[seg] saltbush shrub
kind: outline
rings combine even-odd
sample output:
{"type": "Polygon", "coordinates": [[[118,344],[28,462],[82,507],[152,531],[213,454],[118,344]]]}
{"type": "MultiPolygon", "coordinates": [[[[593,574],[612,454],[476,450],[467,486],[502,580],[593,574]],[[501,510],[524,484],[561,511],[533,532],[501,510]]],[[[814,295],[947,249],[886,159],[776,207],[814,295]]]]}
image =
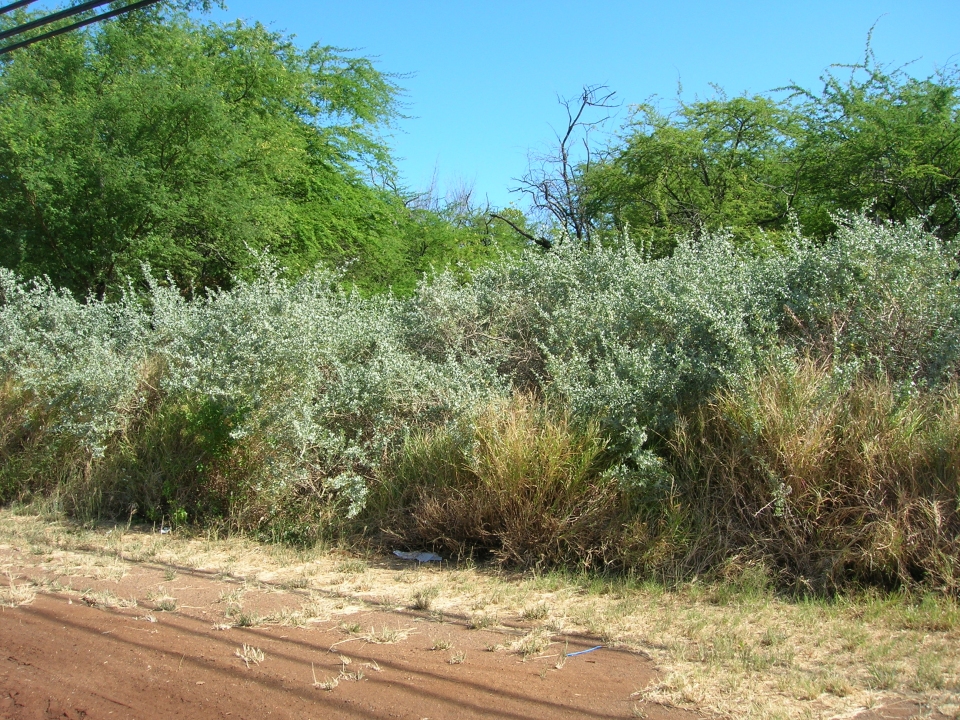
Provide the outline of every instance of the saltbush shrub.
{"type": "Polygon", "coordinates": [[[200,519],[216,506],[243,526],[260,527],[307,499],[338,504],[347,517],[357,514],[380,464],[396,449],[411,425],[441,423],[481,402],[501,388],[495,372],[480,362],[431,359],[414,352],[402,342],[399,319],[404,305],[389,296],[365,299],[341,290],[338,277],[322,270],[289,284],[267,263],[257,280],[189,302],[171,289],[153,281],[149,295],[115,304],[90,299],[84,304],[41,283],[25,283],[7,273],[0,277],[5,300],[0,310],[0,369],[33,415],[44,415],[41,431],[49,446],[72,446],[84,457],[84,478],[113,467],[113,476],[98,479],[100,499],[89,511],[125,514],[134,503],[148,516],[200,519]],[[157,469],[151,478],[141,478],[146,452],[157,469]],[[142,446],[136,436],[146,433],[162,441],[142,446]],[[188,468],[172,458],[191,457],[188,468]],[[256,511],[239,511],[252,503],[256,511]]]}
{"type": "Polygon", "coordinates": [[[846,372],[886,378],[899,387],[938,387],[955,376],[960,358],[960,287],[958,283],[957,248],[923,231],[920,222],[904,225],[875,223],[862,216],[838,217],[839,231],[828,242],[815,244],[797,238],[787,270],[788,291],[779,323],[782,338],[802,353],[830,359],[835,367],[847,367],[846,372]]]}
{"type": "Polygon", "coordinates": [[[80,302],[44,281],[29,282],[0,270],[0,500],[53,498],[61,509],[82,516],[135,516],[155,521],[213,523],[287,540],[307,541],[324,533],[361,527],[377,536],[464,553],[479,547],[508,562],[542,565],[558,562],[613,566],[672,576],[708,571],[735,556],[756,557],[790,583],[830,589],[850,580],[891,583],[921,580],[955,588],[949,557],[956,557],[956,479],[943,469],[954,451],[948,401],[960,358],[960,298],[955,250],[913,225],[879,224],[851,215],[834,238],[813,244],[801,238],[743,250],[720,232],[678,242],[673,256],[653,260],[630,244],[530,252],[475,271],[469,282],[446,272],[424,280],[412,297],[363,297],[344,290],[341,275],[319,269],[292,283],[265,259],[258,278],[187,301],[169,284],[148,277],[146,294],[80,302]],[[910,442],[893,426],[928,416],[910,442]],[[817,462],[787,458],[783,449],[799,443],[817,462]],[[592,458],[576,471],[550,457],[592,458]],[[499,454],[510,459],[510,470],[493,466],[499,454]]]}

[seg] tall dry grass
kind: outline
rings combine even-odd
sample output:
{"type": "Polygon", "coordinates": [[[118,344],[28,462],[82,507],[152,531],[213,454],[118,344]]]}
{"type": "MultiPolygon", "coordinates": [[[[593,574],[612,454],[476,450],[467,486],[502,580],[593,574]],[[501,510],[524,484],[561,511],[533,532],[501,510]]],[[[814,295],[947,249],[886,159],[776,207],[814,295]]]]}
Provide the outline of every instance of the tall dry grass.
{"type": "Polygon", "coordinates": [[[779,573],[780,581],[801,589],[827,593],[854,583],[892,585],[918,583],[955,593],[960,587],[960,390],[956,382],[937,392],[901,394],[886,380],[860,377],[850,382],[831,372],[827,364],[809,359],[770,367],[746,380],[740,388],[724,390],[679,424],[672,436],[671,447],[679,477],[698,525],[699,547],[692,548],[685,562],[716,567],[729,556],[759,562],[779,573]]]}
{"type": "Polygon", "coordinates": [[[31,394],[8,376],[0,381],[0,502],[22,501],[36,494],[43,494],[53,490],[70,475],[74,464],[70,450],[62,447],[51,447],[44,429],[48,422],[48,414],[38,410],[31,401],[31,394]]]}
{"type": "Polygon", "coordinates": [[[490,403],[465,427],[449,426],[413,435],[368,504],[367,522],[375,522],[388,537],[410,546],[431,546],[459,556],[488,551],[501,562],[525,566],[567,565],[597,568],[619,554],[618,542],[626,508],[625,499],[616,479],[604,472],[606,443],[596,422],[576,422],[567,410],[550,407],[530,395],[519,393],[506,400],[490,403]]]}

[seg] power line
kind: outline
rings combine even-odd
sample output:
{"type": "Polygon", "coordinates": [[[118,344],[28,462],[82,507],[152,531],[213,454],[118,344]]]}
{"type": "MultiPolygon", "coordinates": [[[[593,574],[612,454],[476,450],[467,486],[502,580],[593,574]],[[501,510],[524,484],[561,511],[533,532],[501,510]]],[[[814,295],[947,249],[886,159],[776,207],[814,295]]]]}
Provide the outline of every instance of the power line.
{"type": "Polygon", "coordinates": [[[46,25],[81,13],[99,6],[107,4],[111,0],[90,0],[80,4],[39,18],[0,32],[0,40],[26,32],[46,25]]]}
{"type": "Polygon", "coordinates": [[[31,4],[37,0],[19,0],[17,1],[0,7],[0,15],[31,4]]]}
{"type": "MultiPolygon", "coordinates": [[[[0,48],[0,56],[40,41],[54,37],[100,21],[108,19],[155,4],[161,0],[140,0],[134,3],[99,14],[56,29],[0,48]]],[[[86,2],[4,31],[0,33],[0,39],[14,37],[21,34],[79,14],[107,3],[111,0],[91,0],[86,2]]],[[[23,3],[32,2],[35,0],[19,0],[23,3]]]]}

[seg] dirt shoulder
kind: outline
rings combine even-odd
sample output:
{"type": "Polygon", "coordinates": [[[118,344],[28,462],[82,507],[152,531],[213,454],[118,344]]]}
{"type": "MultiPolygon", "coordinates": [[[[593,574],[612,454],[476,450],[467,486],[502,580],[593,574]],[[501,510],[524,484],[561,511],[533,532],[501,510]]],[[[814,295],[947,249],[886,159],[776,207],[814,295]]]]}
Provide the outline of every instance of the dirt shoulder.
{"type": "MultiPolygon", "coordinates": [[[[633,653],[608,649],[570,658],[563,670],[555,670],[550,659],[522,662],[516,656],[484,650],[504,638],[501,632],[484,630],[472,632],[453,624],[440,625],[391,613],[363,612],[345,617],[376,629],[398,629],[405,637],[389,644],[347,638],[336,625],[307,628],[233,628],[218,632],[204,614],[166,613],[152,623],[132,610],[103,610],[49,595],[0,615],[3,657],[0,661],[0,715],[12,718],[77,718],[92,717],[151,718],[287,718],[613,718],[634,716],[635,708],[651,718],[692,718],[694,714],[660,707],[643,708],[630,695],[654,674],[650,662],[633,653]],[[454,652],[433,650],[434,636],[448,637],[454,652]],[[451,664],[452,653],[463,653],[462,662],[451,664]]],[[[589,641],[571,643],[571,650],[583,648],[589,641]]]]}
{"type": "Polygon", "coordinates": [[[960,613],[951,602],[882,600],[830,605],[783,603],[767,593],[692,585],[681,592],[574,581],[560,576],[512,576],[470,565],[426,564],[328,549],[303,552],[236,539],[217,541],[120,527],[88,529],[0,510],[0,718],[334,717],[415,718],[795,718],[956,718],[960,712],[960,613]]]}
{"type": "MultiPolygon", "coordinates": [[[[611,646],[574,656],[604,643],[594,637],[566,633],[561,640],[532,632],[529,623],[471,628],[470,619],[395,608],[386,611],[366,602],[363,610],[335,595],[318,600],[310,590],[270,586],[248,587],[243,580],[189,569],[142,564],[127,568],[122,578],[89,578],[68,590],[65,576],[51,576],[22,565],[13,587],[47,587],[28,602],[0,611],[0,713],[3,717],[240,718],[624,718],[694,718],[694,713],[638,701],[634,693],[658,678],[654,663],[642,654],[611,646]],[[537,637],[527,656],[508,648],[527,637],[537,637]]],[[[6,559],[17,559],[8,547],[6,559]]]]}

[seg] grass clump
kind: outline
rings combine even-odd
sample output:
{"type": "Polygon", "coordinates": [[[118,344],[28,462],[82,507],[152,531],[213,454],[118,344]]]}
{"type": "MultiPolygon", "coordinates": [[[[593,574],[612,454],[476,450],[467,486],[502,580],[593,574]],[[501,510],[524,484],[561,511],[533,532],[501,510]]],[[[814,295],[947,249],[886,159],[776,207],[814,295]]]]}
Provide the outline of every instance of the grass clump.
{"type": "Polygon", "coordinates": [[[412,437],[378,495],[372,497],[371,514],[387,532],[408,546],[433,546],[462,557],[477,549],[488,552],[501,562],[525,566],[540,566],[564,563],[595,567],[617,552],[611,542],[625,507],[617,480],[604,472],[606,443],[596,423],[576,423],[567,410],[555,410],[530,395],[516,394],[511,399],[492,403],[479,412],[467,427],[448,426],[412,437]]]}
{"type": "Polygon", "coordinates": [[[7,572],[7,586],[0,586],[0,608],[7,607],[16,607],[32,603],[36,596],[36,588],[34,584],[28,581],[17,584],[13,575],[7,572]]]}
{"type": "Polygon", "coordinates": [[[924,585],[954,594],[960,586],[960,418],[957,385],[951,384],[939,391],[900,396],[888,379],[840,378],[824,363],[808,359],[771,366],[735,390],[721,391],[675,431],[672,448],[701,534],[699,563],[713,566],[722,555],[748,556],[779,572],[781,580],[809,592],[835,591],[848,585],[924,585]]]}
{"type": "Polygon", "coordinates": [[[434,600],[439,595],[439,588],[435,586],[421,588],[414,592],[411,604],[412,609],[422,611],[430,611],[434,600]]]}

